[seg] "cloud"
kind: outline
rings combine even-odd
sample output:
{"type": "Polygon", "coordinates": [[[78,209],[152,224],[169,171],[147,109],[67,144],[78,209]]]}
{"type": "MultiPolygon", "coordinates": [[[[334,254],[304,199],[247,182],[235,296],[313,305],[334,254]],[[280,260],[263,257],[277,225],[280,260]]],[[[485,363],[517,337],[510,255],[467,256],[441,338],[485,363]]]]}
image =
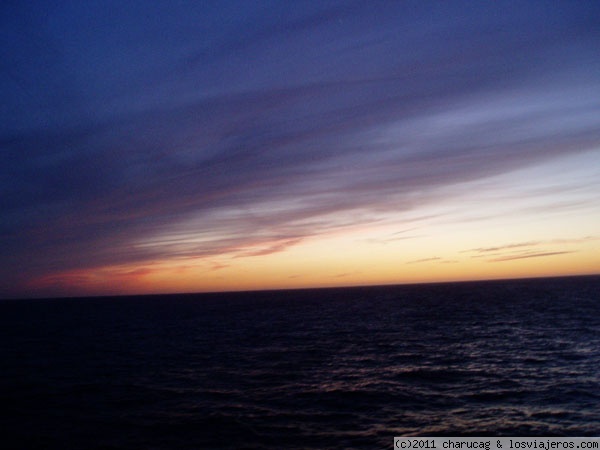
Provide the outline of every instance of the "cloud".
{"type": "Polygon", "coordinates": [[[527,253],[518,255],[501,257],[490,260],[490,262],[501,262],[515,260],[520,259],[535,258],[551,256],[560,255],[564,254],[575,253],[575,251],[555,251],[553,252],[527,253]]]}
{"type": "Polygon", "coordinates": [[[301,242],[301,237],[296,239],[289,239],[272,243],[265,247],[254,250],[243,250],[236,256],[241,257],[249,257],[270,255],[271,254],[280,252],[284,250],[301,242]]]}
{"type": "Polygon", "coordinates": [[[390,242],[409,240],[419,238],[425,235],[414,235],[404,234],[418,229],[418,227],[414,227],[409,229],[396,232],[390,234],[384,237],[380,238],[373,238],[365,239],[365,242],[376,244],[386,244],[390,242]]]}
{"type": "Polygon", "coordinates": [[[345,278],[361,274],[361,272],[360,271],[356,271],[354,272],[347,272],[341,273],[334,275],[334,278],[345,278]]]}
{"type": "Polygon", "coordinates": [[[442,259],[439,257],[428,257],[430,258],[425,258],[414,260],[407,262],[407,264],[414,264],[427,262],[438,261],[442,259]]]}
{"type": "Polygon", "coordinates": [[[513,3],[463,7],[456,5],[418,2],[409,6],[390,3],[373,8],[359,2],[319,3],[298,7],[227,1],[207,9],[194,1],[180,8],[168,2],[106,2],[86,8],[61,2],[51,9],[46,3],[9,6],[0,19],[5,38],[0,83],[5,106],[0,114],[0,145],[4,156],[0,174],[1,295],[31,278],[53,272],[174,258],[200,258],[218,255],[259,256],[274,253],[331,230],[377,222],[389,215],[445,199],[445,188],[595,148],[600,142],[597,115],[600,65],[596,56],[598,16],[588,4],[552,6],[528,2],[513,3]]]}
{"type": "Polygon", "coordinates": [[[476,255],[472,257],[476,257],[485,256],[486,253],[492,252],[496,252],[505,250],[510,249],[525,247],[530,247],[539,245],[543,242],[539,241],[528,241],[530,242],[525,242],[509,244],[504,245],[500,246],[490,247],[486,247],[478,248],[467,250],[462,251],[462,253],[469,252],[474,252],[480,254],[484,255],[476,255]]]}
{"type": "Polygon", "coordinates": [[[125,267],[113,267],[92,271],[81,269],[58,271],[31,278],[26,282],[27,287],[30,292],[40,292],[52,295],[84,295],[113,294],[127,292],[133,292],[144,280],[146,276],[157,273],[159,269],[149,266],[132,269],[125,267]]]}
{"type": "Polygon", "coordinates": [[[555,245],[559,244],[566,245],[574,245],[588,242],[598,240],[598,237],[590,235],[578,238],[558,238],[534,241],[529,241],[506,244],[490,247],[480,247],[461,251],[461,253],[477,253],[471,257],[488,257],[490,252],[495,254],[504,252],[507,250],[520,249],[530,247],[537,247],[543,245],[555,245]]]}
{"type": "Polygon", "coordinates": [[[220,270],[226,268],[230,266],[229,264],[215,263],[214,262],[210,268],[210,271],[215,271],[220,270]]]}
{"type": "Polygon", "coordinates": [[[470,258],[479,258],[486,259],[487,262],[501,262],[515,260],[559,255],[573,253],[577,252],[577,250],[540,250],[541,246],[547,247],[558,246],[562,248],[566,245],[571,246],[597,240],[597,236],[585,236],[578,238],[559,238],[534,241],[530,241],[507,244],[490,247],[482,247],[462,251],[461,253],[474,253],[470,258]]]}

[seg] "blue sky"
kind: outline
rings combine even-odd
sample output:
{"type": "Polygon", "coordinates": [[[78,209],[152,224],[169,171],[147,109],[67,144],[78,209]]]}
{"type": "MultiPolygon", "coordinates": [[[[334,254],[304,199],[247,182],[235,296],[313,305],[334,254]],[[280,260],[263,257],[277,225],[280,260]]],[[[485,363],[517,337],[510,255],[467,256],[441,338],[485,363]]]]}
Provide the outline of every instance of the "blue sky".
{"type": "MultiPolygon", "coordinates": [[[[600,7],[593,1],[402,2],[168,1],[33,2],[5,2],[2,7],[0,143],[2,151],[0,217],[0,296],[118,293],[113,274],[142,274],[126,291],[218,290],[339,283],[338,273],[361,273],[364,263],[459,260],[455,274],[441,271],[436,279],[468,279],[474,268],[444,244],[462,233],[476,237],[472,217],[479,217],[479,230],[497,230],[481,240],[483,249],[515,245],[554,230],[543,242],[555,242],[528,259],[539,264],[568,254],[582,262],[567,259],[543,274],[563,274],[569,265],[584,274],[600,271],[595,230],[600,224],[599,180],[600,145],[600,7]],[[421,239],[396,241],[393,248],[363,248],[357,244],[417,227],[421,239]],[[297,265],[317,266],[324,254],[335,253],[340,246],[357,250],[329,263],[332,272],[325,278],[297,265]],[[263,283],[236,283],[248,269],[263,283]],[[186,279],[166,267],[196,267],[186,279]],[[511,234],[502,234],[506,217],[512,217],[511,234]],[[561,239],[569,248],[555,248],[561,239]]],[[[420,281],[411,267],[391,273],[344,278],[345,283],[420,281]]],[[[534,269],[497,272],[497,276],[538,274],[534,269]]],[[[463,251],[480,246],[462,239],[463,251]]],[[[496,276],[494,270],[487,269],[477,276],[496,276]]]]}

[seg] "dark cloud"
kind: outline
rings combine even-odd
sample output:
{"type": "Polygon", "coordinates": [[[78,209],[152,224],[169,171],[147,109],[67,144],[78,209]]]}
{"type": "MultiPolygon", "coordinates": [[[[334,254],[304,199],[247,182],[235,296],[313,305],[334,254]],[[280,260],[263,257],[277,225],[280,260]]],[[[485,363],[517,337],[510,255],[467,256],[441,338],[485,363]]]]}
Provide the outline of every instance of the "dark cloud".
{"type": "Polygon", "coordinates": [[[586,236],[579,238],[559,238],[535,241],[531,241],[507,244],[491,247],[481,247],[462,251],[461,253],[475,253],[470,257],[475,258],[484,258],[508,253],[509,254],[521,254],[524,252],[531,252],[530,249],[544,245],[568,245],[579,244],[599,239],[594,236],[586,236]]]}
{"type": "Polygon", "coordinates": [[[427,262],[438,261],[442,259],[439,257],[430,257],[428,258],[424,258],[407,262],[407,264],[414,264],[427,262]]]}
{"type": "MultiPolygon", "coordinates": [[[[543,242],[537,241],[529,241],[527,242],[515,243],[492,247],[484,247],[466,250],[462,252],[474,252],[478,254],[485,254],[481,256],[486,256],[484,255],[491,252],[495,253],[499,251],[503,251],[509,249],[519,248],[524,247],[531,247],[536,246],[541,244],[543,242]]],[[[474,256],[480,256],[476,255],[474,256]]]]}
{"type": "Polygon", "coordinates": [[[559,246],[563,249],[565,245],[574,245],[599,239],[594,236],[586,236],[579,238],[560,238],[507,244],[491,247],[476,248],[462,251],[461,253],[472,253],[471,258],[477,258],[484,259],[488,262],[502,262],[515,260],[559,255],[573,253],[577,252],[577,250],[560,250],[548,249],[548,247],[554,247],[559,246]],[[539,249],[542,245],[547,248],[539,249]]]}
{"type": "Polygon", "coordinates": [[[462,3],[413,2],[366,4],[359,2],[218,2],[209,7],[197,2],[105,2],[87,6],[65,2],[6,5],[2,15],[0,86],[5,101],[0,116],[0,189],[1,295],[12,295],[26,279],[54,272],[170,257],[202,257],[228,253],[250,256],[277,252],[310,236],[359,223],[375,223],[381,213],[414,209],[447,187],[593,148],[600,142],[597,118],[600,64],[597,57],[599,14],[594,2],[526,2],[462,3]]]}
{"type": "Polygon", "coordinates": [[[535,258],[552,256],[573,253],[576,251],[556,251],[554,252],[527,253],[518,255],[508,256],[501,257],[490,260],[490,262],[501,262],[514,260],[521,259],[535,258]]]}

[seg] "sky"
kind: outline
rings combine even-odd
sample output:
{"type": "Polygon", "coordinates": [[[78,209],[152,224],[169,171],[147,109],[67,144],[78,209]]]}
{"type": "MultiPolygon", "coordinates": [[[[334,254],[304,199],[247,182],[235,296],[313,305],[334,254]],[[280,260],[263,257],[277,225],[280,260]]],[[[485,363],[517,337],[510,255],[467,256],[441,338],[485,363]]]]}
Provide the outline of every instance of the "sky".
{"type": "Polygon", "coordinates": [[[194,292],[451,281],[600,273],[600,4],[596,1],[325,1],[150,1],[34,1],[2,1],[0,19],[0,154],[0,298],[194,292]]]}

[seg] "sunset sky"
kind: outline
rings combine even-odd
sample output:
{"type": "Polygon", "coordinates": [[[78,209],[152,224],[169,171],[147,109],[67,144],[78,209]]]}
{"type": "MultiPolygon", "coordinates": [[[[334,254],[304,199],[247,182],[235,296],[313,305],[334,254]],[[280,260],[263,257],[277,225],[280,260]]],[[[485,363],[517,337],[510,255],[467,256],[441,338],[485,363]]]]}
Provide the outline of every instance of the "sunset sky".
{"type": "Polygon", "coordinates": [[[3,1],[1,9],[0,118],[0,298],[212,291],[401,283],[600,273],[600,2],[594,1],[155,1],[3,1]]]}

